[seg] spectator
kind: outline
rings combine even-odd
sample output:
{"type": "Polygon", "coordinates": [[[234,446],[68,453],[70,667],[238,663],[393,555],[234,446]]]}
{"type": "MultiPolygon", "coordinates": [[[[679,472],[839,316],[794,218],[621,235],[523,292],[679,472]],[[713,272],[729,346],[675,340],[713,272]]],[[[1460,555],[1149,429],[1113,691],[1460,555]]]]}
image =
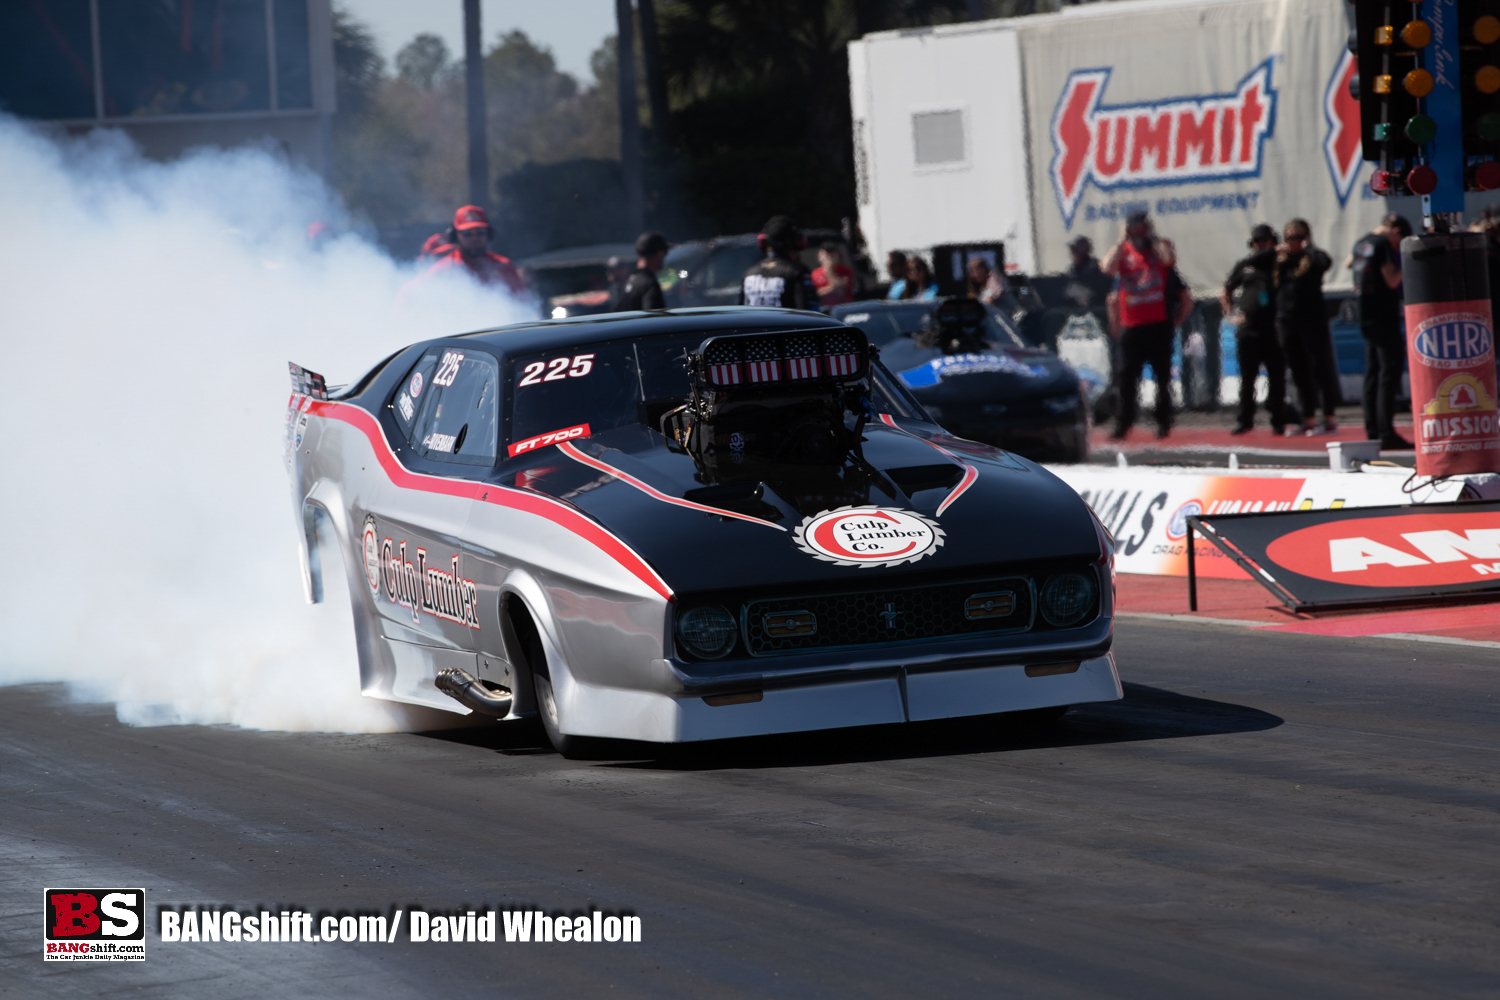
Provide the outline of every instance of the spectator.
{"type": "Polygon", "coordinates": [[[667,240],[658,232],[645,232],[637,240],[635,246],[637,257],[636,268],[618,288],[611,298],[609,311],[615,312],[665,309],[665,301],[657,276],[663,265],[668,249],[667,240]]]}
{"type": "Polygon", "coordinates": [[[908,258],[904,285],[899,296],[902,299],[930,300],[937,298],[937,286],[931,275],[931,271],[924,258],[919,255],[912,255],[908,258]]]}
{"type": "Polygon", "coordinates": [[[892,280],[886,295],[888,299],[901,299],[905,288],[907,265],[907,256],[899,250],[893,250],[888,254],[886,265],[888,273],[892,280]]]}
{"type": "Polygon", "coordinates": [[[1170,242],[1157,236],[1146,212],[1130,213],[1120,241],[1107,253],[1100,270],[1118,279],[1117,298],[1122,369],[1119,381],[1120,401],[1113,440],[1123,440],[1136,419],[1139,402],[1139,385],[1144,365],[1150,363],[1157,385],[1155,413],[1158,439],[1169,436],[1173,414],[1170,381],[1174,323],[1186,318],[1180,306],[1170,310],[1167,298],[1168,273],[1175,266],[1175,251],[1170,242]]]}
{"type": "Polygon", "coordinates": [[[984,257],[976,256],[969,259],[966,268],[967,279],[966,288],[966,297],[976,299],[986,304],[995,304],[1005,292],[1005,285],[1002,277],[995,272],[984,257]]]}
{"type": "Polygon", "coordinates": [[[417,258],[420,263],[429,263],[453,251],[455,248],[444,233],[434,233],[425,240],[417,258]]]}
{"type": "Polygon", "coordinates": [[[458,209],[447,236],[456,248],[438,259],[426,273],[430,275],[461,269],[484,285],[502,284],[513,294],[520,295],[526,291],[525,283],[509,259],[486,249],[494,232],[482,207],[468,205],[458,209]]]}
{"type": "Polygon", "coordinates": [[[812,272],[812,280],[822,306],[827,307],[847,303],[855,300],[856,283],[853,269],[843,262],[840,245],[831,241],[822,244],[818,251],[819,267],[812,272]]]}
{"type": "Polygon", "coordinates": [[[1284,242],[1276,251],[1276,318],[1277,334],[1297,389],[1303,420],[1301,428],[1287,427],[1287,436],[1337,432],[1336,409],[1341,400],[1337,369],[1322,289],[1324,275],[1333,265],[1329,256],[1313,244],[1309,225],[1304,219],[1294,218],[1284,226],[1284,242]],[[1321,399],[1324,416],[1321,428],[1314,415],[1321,399]]]}
{"type": "Polygon", "coordinates": [[[1236,350],[1240,374],[1238,420],[1232,434],[1245,434],[1254,427],[1255,388],[1260,368],[1265,366],[1269,388],[1266,404],[1274,433],[1281,434],[1285,429],[1285,386],[1286,364],[1276,332],[1275,267],[1277,259],[1275,231],[1263,222],[1253,228],[1248,243],[1251,253],[1234,265],[1220,294],[1220,302],[1225,316],[1235,323],[1236,350]]]}
{"type": "Polygon", "coordinates": [[[1383,449],[1408,450],[1412,445],[1393,430],[1395,403],[1405,362],[1406,348],[1401,322],[1402,307],[1400,241],[1412,232],[1411,224],[1399,214],[1389,213],[1373,232],[1359,239],[1345,265],[1354,272],[1354,282],[1359,294],[1360,326],[1365,343],[1365,371],[1362,402],[1367,439],[1380,441],[1383,449]]]}
{"type": "Polygon", "coordinates": [[[816,310],[819,306],[819,300],[809,272],[799,259],[798,251],[806,247],[806,238],[790,218],[778,215],[771,218],[762,228],[761,247],[765,257],[747,270],[742,278],[738,305],[816,310]]]}
{"type": "Polygon", "coordinates": [[[1092,255],[1093,245],[1087,236],[1079,236],[1068,245],[1072,263],[1065,275],[1070,279],[1063,294],[1083,309],[1098,309],[1103,307],[1113,284],[1112,279],[1101,270],[1099,263],[1092,255]]]}

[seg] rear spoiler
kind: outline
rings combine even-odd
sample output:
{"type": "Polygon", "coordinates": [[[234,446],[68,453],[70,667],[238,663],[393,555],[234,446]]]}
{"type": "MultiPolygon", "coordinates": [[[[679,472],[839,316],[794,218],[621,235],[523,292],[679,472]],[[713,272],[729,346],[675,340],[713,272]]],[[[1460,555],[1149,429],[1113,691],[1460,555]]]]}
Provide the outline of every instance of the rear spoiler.
{"type": "Polygon", "coordinates": [[[292,391],[297,394],[307,396],[319,401],[327,401],[329,397],[328,390],[324,377],[289,361],[288,365],[292,386],[292,391]]]}

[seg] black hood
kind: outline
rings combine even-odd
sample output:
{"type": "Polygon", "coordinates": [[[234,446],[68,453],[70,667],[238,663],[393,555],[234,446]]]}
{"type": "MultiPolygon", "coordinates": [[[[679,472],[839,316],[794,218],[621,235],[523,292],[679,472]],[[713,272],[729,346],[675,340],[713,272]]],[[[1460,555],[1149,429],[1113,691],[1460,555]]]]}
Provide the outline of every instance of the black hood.
{"type": "Polygon", "coordinates": [[[841,467],[783,467],[758,477],[707,483],[690,456],[668,449],[661,435],[638,426],[617,429],[571,444],[583,459],[552,447],[515,475],[514,484],[564,500],[593,518],[640,553],[679,594],[734,588],[775,590],[795,585],[866,585],[892,575],[938,581],[1048,560],[1098,559],[1101,546],[1088,509],[1076,492],[1040,466],[987,446],[951,438],[932,425],[911,421],[906,429],[877,423],[864,427],[864,467],[852,459],[841,467]],[[917,561],[882,568],[836,565],[800,548],[794,534],[806,518],[841,507],[869,505],[913,513],[941,529],[942,543],[917,561]],[[714,509],[707,511],[671,503],[672,498],[714,509]]]}

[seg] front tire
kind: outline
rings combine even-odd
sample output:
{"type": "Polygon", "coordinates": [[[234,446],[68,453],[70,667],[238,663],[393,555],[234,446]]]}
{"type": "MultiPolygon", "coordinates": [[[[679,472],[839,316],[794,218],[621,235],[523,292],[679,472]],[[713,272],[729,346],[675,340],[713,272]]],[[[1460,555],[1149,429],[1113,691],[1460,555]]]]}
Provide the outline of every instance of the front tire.
{"type": "Polygon", "coordinates": [[[532,676],[539,717],[549,742],[560,755],[568,759],[580,759],[590,757],[595,749],[595,740],[561,733],[560,717],[549,675],[534,670],[532,676]]]}

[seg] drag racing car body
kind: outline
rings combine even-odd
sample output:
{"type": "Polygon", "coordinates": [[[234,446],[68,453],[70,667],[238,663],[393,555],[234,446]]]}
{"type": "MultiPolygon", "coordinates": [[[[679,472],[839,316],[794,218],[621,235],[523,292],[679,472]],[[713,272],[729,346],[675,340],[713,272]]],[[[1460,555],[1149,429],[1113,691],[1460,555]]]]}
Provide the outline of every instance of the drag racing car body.
{"type": "Polygon", "coordinates": [[[1111,653],[1113,542],[1075,492],[1042,468],[1002,451],[946,435],[877,360],[862,333],[819,314],[777,309],[721,308],[538,322],[418,343],[391,356],[345,391],[330,397],[319,377],[294,366],[286,446],[310,600],[321,599],[323,573],[343,569],[350,584],[363,692],[379,698],[511,718],[540,714],[548,735],[563,753],[590,737],[672,742],[1038,709],[1122,697],[1111,653]]]}
{"type": "Polygon", "coordinates": [[[863,329],[880,351],[881,360],[923,405],[927,413],[952,434],[1006,448],[1039,461],[1082,462],[1088,454],[1089,416],[1086,391],[1073,368],[1050,351],[1028,346],[1002,312],[973,300],[953,298],[932,302],[866,301],[836,306],[830,315],[863,329]]]}

